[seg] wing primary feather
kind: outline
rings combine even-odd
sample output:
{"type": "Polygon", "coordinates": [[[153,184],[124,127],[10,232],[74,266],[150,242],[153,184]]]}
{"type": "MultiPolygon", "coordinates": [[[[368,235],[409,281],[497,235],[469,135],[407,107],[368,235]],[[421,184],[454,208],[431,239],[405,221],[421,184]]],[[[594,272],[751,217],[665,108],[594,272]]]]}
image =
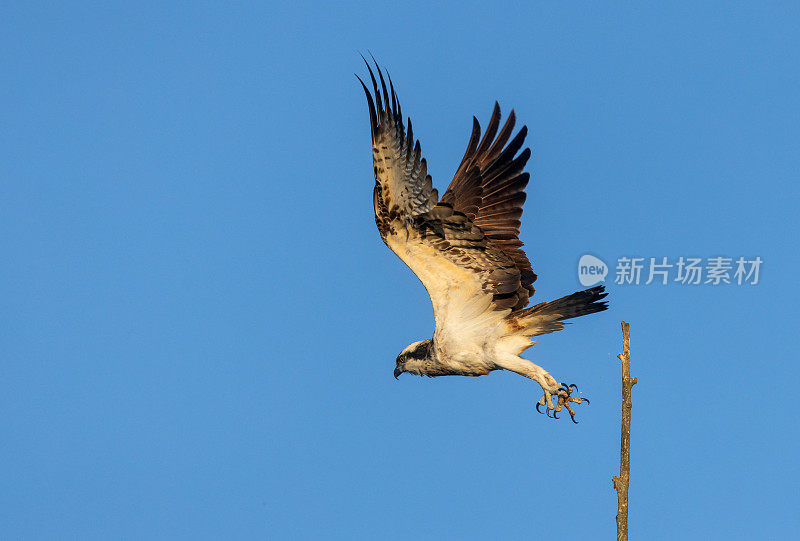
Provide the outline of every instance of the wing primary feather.
{"type": "Polygon", "coordinates": [[[498,157],[495,161],[501,162],[508,158],[512,157],[521,147],[527,134],[527,127],[523,126],[516,135],[498,157]]]}
{"type": "Polygon", "coordinates": [[[407,141],[407,150],[406,161],[410,161],[412,150],[412,142],[414,141],[413,134],[413,130],[411,120],[409,116],[408,120],[407,141]]]}
{"type": "Polygon", "coordinates": [[[487,154],[487,162],[494,159],[501,154],[504,145],[505,145],[513,131],[516,119],[514,110],[512,109],[504,125],[487,154]]]}
{"type": "Polygon", "coordinates": [[[387,91],[387,87],[380,67],[377,63],[373,56],[373,60],[375,63],[376,68],[378,72],[382,90],[383,94],[383,100],[386,105],[387,113],[389,109],[389,96],[387,91]]]}
{"type": "Polygon", "coordinates": [[[517,152],[522,146],[527,135],[528,129],[526,125],[523,125],[518,132],[514,139],[509,143],[508,148],[514,148],[514,152],[512,154],[517,152]]]}
{"type": "Polygon", "coordinates": [[[387,77],[389,80],[389,85],[391,94],[392,102],[393,113],[395,117],[402,121],[402,116],[399,110],[399,102],[397,98],[389,72],[387,71],[387,77]]]}
{"type": "Polygon", "coordinates": [[[493,112],[482,139],[476,151],[476,155],[480,156],[487,151],[493,140],[499,126],[500,114],[500,108],[498,102],[495,102],[493,112]]]}
{"type": "Polygon", "coordinates": [[[392,95],[393,102],[393,106],[395,109],[395,115],[402,125],[402,112],[399,97],[395,91],[393,85],[390,74],[387,69],[387,76],[389,80],[390,88],[392,95]]]}
{"type": "Polygon", "coordinates": [[[368,90],[366,86],[359,76],[356,74],[357,78],[361,84],[365,92],[368,103],[370,117],[370,121],[371,135],[373,142],[376,134],[377,128],[377,123],[375,107],[372,97],[368,90]]]}
{"type": "Polygon", "coordinates": [[[507,190],[523,191],[527,185],[530,177],[529,173],[525,172],[514,177],[510,180],[498,182],[497,185],[487,186],[487,191],[482,195],[486,201],[490,201],[494,199],[495,194],[501,195],[499,192],[504,192],[507,190]]]}
{"type": "Polygon", "coordinates": [[[476,204],[479,200],[481,190],[479,170],[469,171],[466,169],[470,168],[474,169],[472,159],[481,134],[481,129],[480,124],[477,118],[473,116],[473,122],[471,134],[464,155],[454,176],[459,181],[453,185],[453,189],[446,192],[444,201],[454,204],[459,204],[463,199],[465,213],[472,216],[477,209],[476,204]],[[454,201],[457,193],[459,201],[454,201]],[[471,201],[477,197],[477,201],[471,201]],[[466,203],[469,199],[470,203],[466,203]]]}
{"type": "Polygon", "coordinates": [[[378,118],[382,117],[383,109],[380,92],[379,93],[376,79],[370,65],[362,55],[362,59],[363,59],[368,69],[374,89],[376,106],[376,111],[378,118]]]}
{"type": "Polygon", "coordinates": [[[483,181],[483,186],[484,190],[483,194],[485,198],[502,186],[507,186],[513,183],[523,170],[525,165],[530,157],[530,150],[526,148],[521,154],[512,160],[503,160],[499,159],[495,161],[489,171],[486,171],[483,181]]]}
{"type": "Polygon", "coordinates": [[[507,187],[517,182],[526,163],[530,157],[530,153],[529,149],[525,149],[518,157],[511,161],[504,163],[497,163],[498,167],[491,171],[486,176],[484,183],[484,190],[483,195],[485,199],[501,188],[507,187]]]}
{"type": "Polygon", "coordinates": [[[473,123],[472,132],[463,158],[462,159],[462,164],[474,153],[478,143],[481,133],[481,129],[480,124],[477,118],[473,115],[473,123]]]}

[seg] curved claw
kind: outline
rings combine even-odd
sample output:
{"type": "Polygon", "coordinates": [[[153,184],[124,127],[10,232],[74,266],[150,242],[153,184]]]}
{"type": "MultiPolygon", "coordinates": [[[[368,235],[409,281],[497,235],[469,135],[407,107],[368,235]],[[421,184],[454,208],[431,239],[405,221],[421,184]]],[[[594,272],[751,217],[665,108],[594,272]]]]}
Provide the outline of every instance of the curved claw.
{"type": "Polygon", "coordinates": [[[572,393],[578,391],[578,385],[562,383],[556,392],[550,393],[546,393],[543,398],[536,402],[535,407],[537,412],[541,414],[545,414],[548,418],[559,419],[558,415],[562,405],[565,405],[568,412],[573,423],[578,424],[578,422],[575,418],[575,412],[570,408],[569,403],[571,402],[580,404],[585,402],[589,404],[590,400],[582,397],[572,396],[572,393]],[[548,394],[554,398],[558,397],[558,403],[556,407],[550,407],[548,399],[548,394]],[[545,412],[541,411],[540,406],[545,406],[545,412]]]}

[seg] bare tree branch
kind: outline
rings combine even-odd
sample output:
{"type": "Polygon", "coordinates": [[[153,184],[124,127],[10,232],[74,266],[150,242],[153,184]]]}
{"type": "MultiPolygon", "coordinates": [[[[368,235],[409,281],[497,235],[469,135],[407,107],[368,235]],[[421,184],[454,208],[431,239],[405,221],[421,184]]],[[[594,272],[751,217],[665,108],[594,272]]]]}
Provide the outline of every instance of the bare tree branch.
{"type": "Polygon", "coordinates": [[[623,321],[621,323],[623,335],[623,351],[618,356],[622,365],[622,416],[621,439],[620,470],[620,476],[612,479],[614,487],[618,496],[618,510],[616,518],[617,528],[617,541],[628,541],[628,496],[630,465],[630,448],[631,400],[631,389],[638,379],[630,376],[630,331],[629,324],[623,321]]]}

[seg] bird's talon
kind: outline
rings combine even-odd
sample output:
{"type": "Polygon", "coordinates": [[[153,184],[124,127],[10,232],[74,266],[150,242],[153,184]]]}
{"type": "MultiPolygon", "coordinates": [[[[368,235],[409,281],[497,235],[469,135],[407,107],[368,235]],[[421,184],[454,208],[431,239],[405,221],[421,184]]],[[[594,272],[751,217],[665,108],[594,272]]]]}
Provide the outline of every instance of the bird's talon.
{"type": "Polygon", "coordinates": [[[545,414],[550,418],[559,419],[558,414],[563,408],[566,408],[573,423],[578,424],[578,422],[575,418],[575,411],[571,408],[570,403],[581,404],[585,402],[589,405],[589,400],[585,398],[572,396],[572,393],[578,391],[578,386],[574,384],[570,384],[562,383],[560,387],[554,391],[546,391],[545,394],[536,405],[537,412],[542,413],[538,406],[545,405],[545,414]],[[557,397],[555,406],[553,406],[551,397],[557,397]]]}

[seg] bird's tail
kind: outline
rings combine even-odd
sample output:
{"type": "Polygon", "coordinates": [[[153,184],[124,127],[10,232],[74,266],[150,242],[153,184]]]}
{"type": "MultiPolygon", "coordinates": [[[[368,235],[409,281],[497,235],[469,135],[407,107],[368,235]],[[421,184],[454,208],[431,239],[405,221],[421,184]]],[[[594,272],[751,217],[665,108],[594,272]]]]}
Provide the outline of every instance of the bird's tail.
{"type": "Polygon", "coordinates": [[[528,336],[535,336],[549,333],[564,329],[564,320],[602,311],[608,309],[608,303],[601,301],[607,294],[602,286],[597,286],[551,301],[538,304],[511,314],[508,318],[510,323],[518,333],[528,336]]]}

